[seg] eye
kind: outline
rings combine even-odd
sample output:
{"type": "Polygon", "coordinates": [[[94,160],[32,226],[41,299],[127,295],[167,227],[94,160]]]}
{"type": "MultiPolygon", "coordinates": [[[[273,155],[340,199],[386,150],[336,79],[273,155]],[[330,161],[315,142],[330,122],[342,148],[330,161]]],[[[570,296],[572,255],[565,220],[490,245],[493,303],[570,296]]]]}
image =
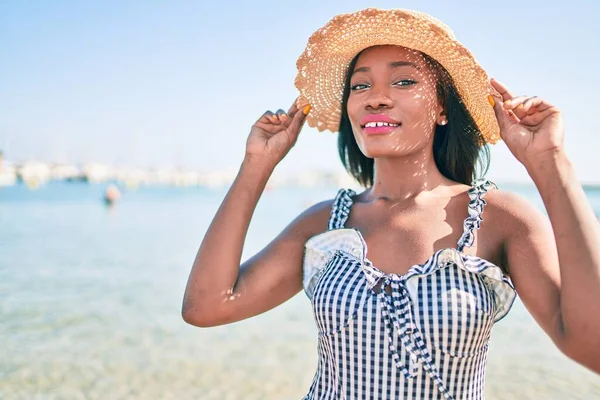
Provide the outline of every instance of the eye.
{"type": "Polygon", "coordinates": [[[393,84],[396,86],[410,86],[416,84],[417,82],[411,79],[404,79],[397,81],[393,84]]]}
{"type": "Polygon", "coordinates": [[[361,90],[368,88],[368,85],[366,84],[355,84],[350,87],[352,91],[356,91],[361,90]]]}

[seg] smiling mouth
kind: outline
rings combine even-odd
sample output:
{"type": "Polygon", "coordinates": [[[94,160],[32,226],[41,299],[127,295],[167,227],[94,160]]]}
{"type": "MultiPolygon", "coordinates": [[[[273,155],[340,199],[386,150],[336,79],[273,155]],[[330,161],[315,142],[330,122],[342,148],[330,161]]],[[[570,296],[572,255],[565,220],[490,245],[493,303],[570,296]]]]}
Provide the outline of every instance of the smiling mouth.
{"type": "Polygon", "coordinates": [[[397,127],[401,124],[390,123],[386,122],[369,122],[364,125],[363,128],[367,128],[384,127],[397,127]]]}
{"type": "Polygon", "coordinates": [[[399,123],[377,122],[369,122],[363,126],[362,132],[366,135],[381,135],[390,134],[402,125],[399,123]]]}

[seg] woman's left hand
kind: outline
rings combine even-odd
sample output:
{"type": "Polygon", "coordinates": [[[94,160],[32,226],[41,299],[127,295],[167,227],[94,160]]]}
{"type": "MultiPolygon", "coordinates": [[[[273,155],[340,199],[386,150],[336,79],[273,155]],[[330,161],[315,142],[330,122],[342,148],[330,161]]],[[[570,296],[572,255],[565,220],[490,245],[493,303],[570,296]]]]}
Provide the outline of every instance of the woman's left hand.
{"type": "Polygon", "coordinates": [[[562,115],[558,109],[541,98],[524,96],[513,96],[509,90],[502,84],[493,78],[490,83],[500,94],[501,98],[494,96],[495,103],[494,108],[495,114],[499,124],[501,137],[514,156],[527,168],[534,166],[537,160],[541,160],[545,156],[563,150],[564,132],[562,115]]]}

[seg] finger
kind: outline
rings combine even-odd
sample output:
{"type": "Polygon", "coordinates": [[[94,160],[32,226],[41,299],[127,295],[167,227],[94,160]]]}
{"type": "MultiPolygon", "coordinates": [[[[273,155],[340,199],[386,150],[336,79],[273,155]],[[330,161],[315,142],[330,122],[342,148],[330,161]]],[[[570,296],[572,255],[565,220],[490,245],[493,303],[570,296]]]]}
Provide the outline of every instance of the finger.
{"type": "Polygon", "coordinates": [[[271,117],[270,115],[271,121],[274,125],[280,125],[281,123],[281,121],[277,115],[272,113],[271,117]]]}
{"type": "Polygon", "coordinates": [[[263,122],[259,121],[255,123],[255,126],[261,129],[269,134],[274,135],[282,131],[282,127],[279,125],[275,125],[269,122],[263,122]]]}
{"type": "Polygon", "coordinates": [[[543,120],[547,118],[551,115],[559,112],[558,108],[552,106],[541,111],[538,111],[530,115],[528,115],[521,120],[520,123],[527,126],[536,126],[540,124],[543,120]]]}
{"type": "Polygon", "coordinates": [[[296,112],[292,120],[288,129],[291,135],[293,135],[295,139],[299,134],[306,119],[306,117],[310,111],[310,105],[306,105],[302,110],[303,111],[296,112]]]}
{"type": "Polygon", "coordinates": [[[505,101],[509,100],[513,98],[513,95],[506,86],[502,83],[493,78],[490,81],[491,84],[498,92],[502,97],[502,100],[505,101]]]}
{"type": "Polygon", "coordinates": [[[268,123],[278,125],[281,123],[279,120],[272,111],[268,110],[261,116],[261,118],[256,122],[268,123]]]}
{"type": "Polygon", "coordinates": [[[527,109],[524,108],[524,104],[529,100],[530,100],[536,97],[522,96],[518,96],[504,102],[503,105],[504,109],[514,112],[516,116],[520,119],[527,115],[527,109]]]}
{"type": "Polygon", "coordinates": [[[515,123],[519,122],[519,118],[517,117],[513,111],[509,110],[508,109],[507,114],[511,122],[515,123]]]}
{"type": "Polygon", "coordinates": [[[503,104],[499,99],[494,97],[490,95],[489,98],[493,106],[494,112],[499,125],[501,134],[506,131],[507,131],[509,127],[518,122],[518,118],[517,118],[512,111],[504,109],[503,104]]]}
{"type": "Polygon", "coordinates": [[[279,120],[284,124],[289,124],[289,120],[288,116],[284,110],[283,109],[279,109],[276,111],[276,115],[279,120]]]}
{"type": "Polygon", "coordinates": [[[257,122],[268,123],[272,122],[271,121],[271,116],[273,113],[269,110],[268,110],[263,113],[263,114],[258,120],[257,122]]]}
{"type": "Polygon", "coordinates": [[[527,96],[516,96],[518,97],[513,97],[512,99],[504,101],[503,106],[506,110],[513,110],[513,111],[518,108],[522,108],[522,104],[527,100],[531,99],[533,97],[527,96]]]}
{"type": "Polygon", "coordinates": [[[544,111],[550,108],[553,108],[554,106],[542,99],[538,97],[535,96],[530,98],[523,103],[523,109],[526,110],[530,110],[533,108],[538,110],[536,111],[544,111]]]}
{"type": "Polygon", "coordinates": [[[289,108],[287,113],[289,117],[293,117],[296,113],[298,110],[297,104],[297,99],[295,99],[290,108],[289,108]]]}
{"type": "Polygon", "coordinates": [[[503,104],[505,109],[514,111],[518,118],[522,118],[527,115],[531,115],[536,112],[540,111],[544,111],[549,108],[554,107],[542,99],[536,96],[526,97],[524,96],[520,96],[508,101],[503,104]]]}
{"type": "Polygon", "coordinates": [[[528,116],[532,115],[540,111],[537,106],[532,106],[526,110],[525,111],[527,115],[528,116]]]}
{"type": "Polygon", "coordinates": [[[540,106],[543,102],[543,100],[535,96],[531,97],[526,100],[519,106],[521,111],[528,115],[530,115],[538,111],[538,106],[540,106]]]}

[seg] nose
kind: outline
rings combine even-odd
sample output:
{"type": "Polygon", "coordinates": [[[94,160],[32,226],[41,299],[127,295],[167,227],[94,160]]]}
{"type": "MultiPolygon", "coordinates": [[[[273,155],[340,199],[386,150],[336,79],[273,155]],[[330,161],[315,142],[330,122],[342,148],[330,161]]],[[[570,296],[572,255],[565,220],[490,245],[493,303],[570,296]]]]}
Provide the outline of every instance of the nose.
{"type": "Polygon", "coordinates": [[[388,89],[380,87],[375,87],[373,86],[370,91],[365,101],[365,108],[370,109],[390,108],[394,104],[389,94],[388,89]]]}

